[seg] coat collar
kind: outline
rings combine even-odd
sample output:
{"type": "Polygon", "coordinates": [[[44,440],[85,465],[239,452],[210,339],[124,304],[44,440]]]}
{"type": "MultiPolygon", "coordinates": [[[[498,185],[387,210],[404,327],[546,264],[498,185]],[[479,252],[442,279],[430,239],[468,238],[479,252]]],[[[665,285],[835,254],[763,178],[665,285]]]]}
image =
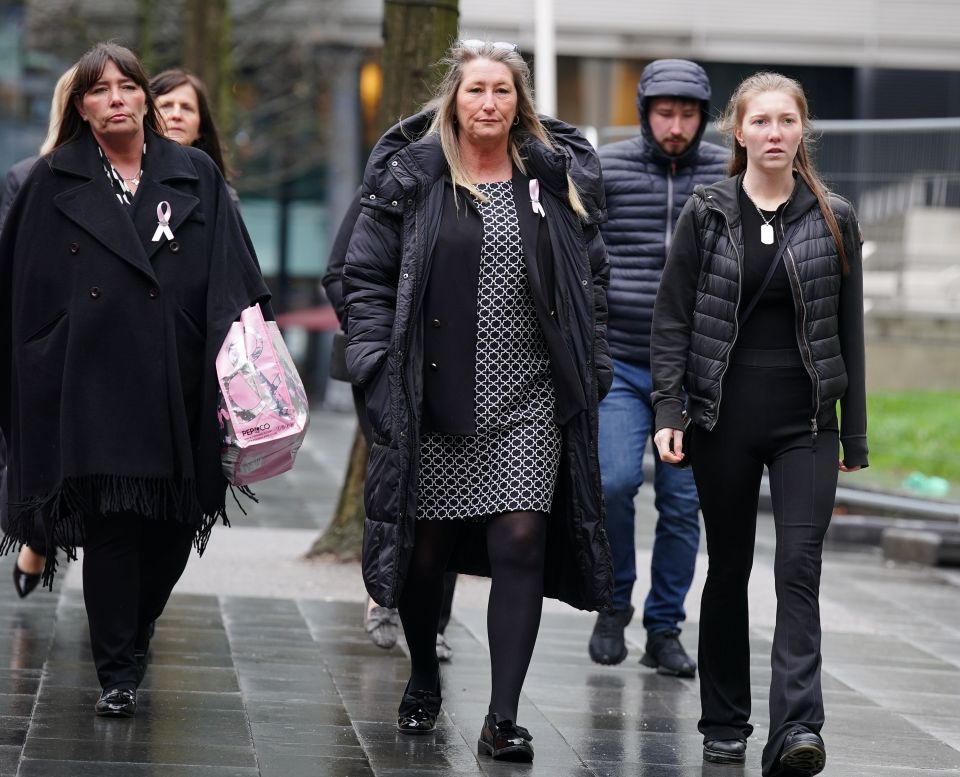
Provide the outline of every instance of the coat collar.
{"type": "MultiPolygon", "coordinates": [[[[388,129],[371,153],[364,175],[361,194],[364,204],[373,207],[388,207],[410,197],[418,188],[423,191],[449,172],[439,137],[435,134],[426,134],[433,118],[433,110],[426,110],[388,129]]],[[[542,189],[564,201],[567,197],[567,174],[573,179],[592,223],[600,223],[606,219],[605,199],[598,157],[590,144],[577,129],[556,119],[540,116],[542,123],[557,145],[556,150],[529,135],[519,138],[519,147],[529,176],[540,179],[542,189]]]]}
{"type": "Polygon", "coordinates": [[[156,277],[150,259],[167,240],[163,239],[154,243],[152,239],[158,225],[157,206],[162,201],[169,202],[171,213],[170,227],[173,234],[199,203],[198,198],[168,184],[176,180],[197,181],[198,174],[188,152],[177,144],[160,137],[146,129],[147,152],[142,180],[132,205],[132,213],[126,213],[107,181],[93,135],[88,129],[77,139],[53,152],[48,163],[53,172],[76,180],[53,196],[54,205],[70,219],[118,256],[155,281],[156,277]]]}
{"type": "MultiPolygon", "coordinates": [[[[731,224],[738,223],[740,219],[740,211],[738,193],[742,186],[743,172],[738,175],[726,178],[709,186],[696,188],[709,207],[718,208],[728,219],[731,224]]],[[[783,213],[783,222],[791,223],[799,219],[818,203],[815,195],[802,178],[795,173],[795,182],[793,194],[783,213]]]]}

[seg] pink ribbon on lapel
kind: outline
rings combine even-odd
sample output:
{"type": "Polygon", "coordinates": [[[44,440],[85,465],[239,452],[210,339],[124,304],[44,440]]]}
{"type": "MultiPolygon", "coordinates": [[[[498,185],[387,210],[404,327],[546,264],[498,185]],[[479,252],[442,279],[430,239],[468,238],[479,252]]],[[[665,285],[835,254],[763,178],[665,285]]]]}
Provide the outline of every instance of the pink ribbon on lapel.
{"type": "Polygon", "coordinates": [[[538,214],[542,217],[545,217],[545,212],[540,202],[539,195],[540,191],[538,179],[532,178],[529,182],[529,190],[533,212],[538,214]]]}
{"type": "Polygon", "coordinates": [[[152,242],[158,242],[163,237],[169,240],[173,240],[174,236],[169,226],[169,221],[172,214],[172,210],[168,201],[161,201],[157,207],[158,226],[152,238],[152,242]]]}

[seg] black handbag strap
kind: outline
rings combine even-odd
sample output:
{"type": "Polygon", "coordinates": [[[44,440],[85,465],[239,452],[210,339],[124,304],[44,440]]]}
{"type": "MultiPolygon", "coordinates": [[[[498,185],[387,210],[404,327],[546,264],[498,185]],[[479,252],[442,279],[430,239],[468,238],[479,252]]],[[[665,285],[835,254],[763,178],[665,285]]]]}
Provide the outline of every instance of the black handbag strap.
{"type": "Polygon", "coordinates": [[[787,246],[800,225],[800,220],[797,220],[789,229],[781,240],[777,251],[759,288],[753,296],[739,320],[738,327],[742,328],[759,301],[771,280],[787,246]]]}

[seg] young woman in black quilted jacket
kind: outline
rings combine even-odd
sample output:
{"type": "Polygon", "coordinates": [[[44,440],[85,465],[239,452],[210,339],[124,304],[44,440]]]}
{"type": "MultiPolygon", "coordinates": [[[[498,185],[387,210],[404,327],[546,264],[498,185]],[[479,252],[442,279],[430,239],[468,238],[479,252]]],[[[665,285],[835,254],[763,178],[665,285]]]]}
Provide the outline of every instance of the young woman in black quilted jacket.
{"type": "Polygon", "coordinates": [[[704,759],[721,763],[744,763],[747,737],[752,733],[747,585],[752,564],[760,482],[764,467],[768,468],[777,540],[774,571],[778,604],[772,654],[769,737],[761,759],[763,777],[815,775],[823,770],[827,753],[819,733],[824,722],[821,676],[819,589],[823,540],[831,517],[839,472],[853,472],[867,465],[861,257],[861,237],[854,212],[848,201],[827,192],[810,161],[805,140],[811,124],[802,86],[776,73],[757,73],[738,86],[725,113],[724,124],[734,141],[730,178],[695,192],[680,218],[655,305],[651,350],[658,453],[667,463],[683,463],[684,411],[691,422],[686,432],[707,535],[709,569],[702,599],[699,652],[704,759]]]}

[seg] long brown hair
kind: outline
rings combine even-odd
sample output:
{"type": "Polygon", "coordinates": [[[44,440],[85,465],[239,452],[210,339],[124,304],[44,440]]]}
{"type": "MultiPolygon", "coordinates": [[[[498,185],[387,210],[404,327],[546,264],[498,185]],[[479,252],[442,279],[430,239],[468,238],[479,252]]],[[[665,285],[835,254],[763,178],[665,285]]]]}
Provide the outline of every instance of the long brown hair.
{"type": "Polygon", "coordinates": [[[121,73],[139,86],[144,91],[146,112],[144,119],[144,125],[160,136],[164,135],[149,86],[149,81],[141,63],[134,53],[121,45],[113,43],[98,43],[79,59],[77,63],[69,98],[64,106],[64,112],[54,148],[57,148],[78,138],[82,133],[86,125],[81,116],[77,104],[82,102],[84,96],[101,77],[108,61],[112,61],[121,73]]]}
{"type": "MultiPolygon", "coordinates": [[[[512,160],[522,172],[527,173],[520,150],[519,133],[528,133],[550,148],[556,148],[537,114],[533,98],[529,68],[518,49],[488,42],[476,46],[458,41],[451,48],[440,64],[446,67],[444,76],[437,89],[435,97],[428,105],[437,109],[428,133],[438,133],[455,188],[461,186],[482,202],[486,199],[470,179],[461,159],[456,119],[456,100],[466,64],[478,58],[504,64],[511,72],[517,97],[517,120],[510,132],[509,147],[512,160]]],[[[568,198],[570,206],[581,219],[586,219],[588,215],[574,183],[568,174],[568,198]]]]}
{"type": "Polygon", "coordinates": [[[761,71],[743,80],[730,98],[720,122],[720,130],[729,135],[732,151],[728,174],[732,176],[741,174],[747,167],[746,149],[737,142],[734,131],[741,126],[748,101],[759,94],[767,92],[783,92],[794,99],[800,116],[802,131],[801,140],[793,163],[794,169],[816,196],[822,215],[835,242],[844,272],[849,268],[840,228],[835,215],[829,204],[829,192],[816,170],[810,156],[809,149],[813,144],[811,122],[808,103],[804,90],[799,82],[776,72],[761,71]]]}
{"type": "Polygon", "coordinates": [[[191,145],[207,153],[211,157],[225,179],[233,177],[233,172],[226,163],[223,148],[211,110],[209,96],[205,86],[199,78],[185,70],[178,68],[163,71],[150,79],[150,86],[155,100],[185,84],[192,87],[197,97],[199,120],[199,136],[191,145]]]}

